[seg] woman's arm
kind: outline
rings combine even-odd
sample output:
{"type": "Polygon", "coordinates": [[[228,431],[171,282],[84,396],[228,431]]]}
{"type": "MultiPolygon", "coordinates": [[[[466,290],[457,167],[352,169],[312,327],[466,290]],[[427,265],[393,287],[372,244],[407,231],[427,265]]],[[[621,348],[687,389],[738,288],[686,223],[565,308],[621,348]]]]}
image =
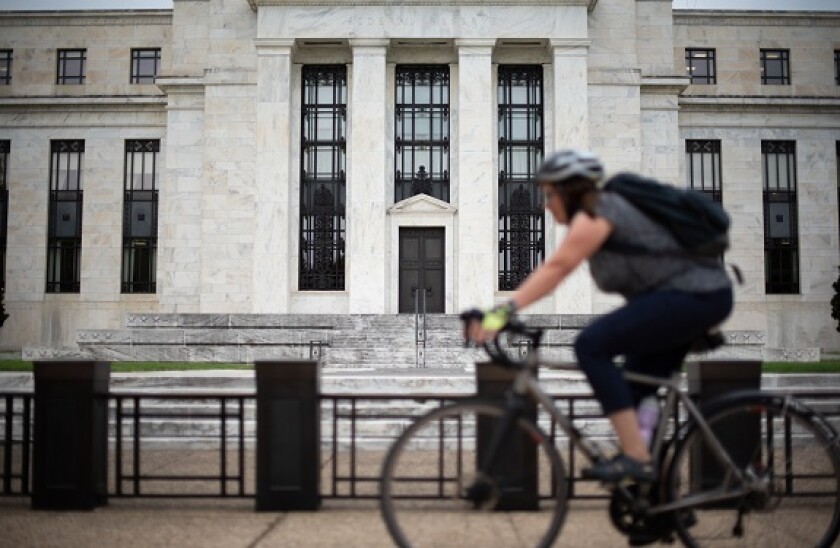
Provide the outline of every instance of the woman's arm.
{"type": "Polygon", "coordinates": [[[548,259],[528,276],[514,293],[513,300],[517,309],[524,308],[547,295],[569,275],[582,261],[586,260],[598,250],[610,235],[613,229],[613,224],[601,217],[591,217],[584,213],[578,213],[572,220],[567,234],[559,247],[548,259]]]}

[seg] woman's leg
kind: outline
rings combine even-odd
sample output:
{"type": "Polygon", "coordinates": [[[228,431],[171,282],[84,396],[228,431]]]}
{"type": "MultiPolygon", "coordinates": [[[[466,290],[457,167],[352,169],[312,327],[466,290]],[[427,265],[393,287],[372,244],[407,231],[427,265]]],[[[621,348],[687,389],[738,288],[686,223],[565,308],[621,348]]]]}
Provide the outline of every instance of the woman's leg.
{"type": "Polygon", "coordinates": [[[666,376],[681,363],[690,344],[710,327],[719,323],[729,314],[732,304],[731,290],[703,294],[693,294],[672,291],[652,292],[633,299],[623,307],[596,320],[582,332],[574,344],[579,365],[589,381],[597,398],[616,431],[623,453],[649,458],[636,423],[633,395],[621,372],[614,365],[613,360],[616,355],[630,356],[633,370],[666,376]],[[650,368],[638,357],[649,356],[650,368]]]}

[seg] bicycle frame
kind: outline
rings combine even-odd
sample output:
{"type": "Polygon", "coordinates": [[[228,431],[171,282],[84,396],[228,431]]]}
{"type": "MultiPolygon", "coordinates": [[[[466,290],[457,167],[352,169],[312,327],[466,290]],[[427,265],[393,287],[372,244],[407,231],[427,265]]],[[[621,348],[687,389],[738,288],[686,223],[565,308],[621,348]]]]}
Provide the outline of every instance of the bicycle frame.
{"type": "MultiPolygon", "coordinates": [[[[688,395],[681,391],[677,375],[667,379],[625,371],[624,376],[628,381],[666,389],[664,412],[660,416],[658,426],[652,445],[652,453],[656,466],[662,464],[657,461],[664,443],[669,418],[680,404],[685,408],[689,416],[695,420],[711,453],[727,473],[720,488],[707,491],[674,503],[658,505],[650,508],[648,514],[658,514],[709,503],[732,499],[750,492],[750,486],[742,471],[738,468],[704,419],[700,411],[688,395]],[[733,482],[740,487],[734,490],[728,488],[733,482]]],[[[518,370],[511,388],[512,393],[521,398],[530,397],[545,409],[573,444],[593,463],[605,461],[607,457],[598,447],[585,437],[557,407],[550,396],[543,391],[533,373],[539,366],[557,370],[580,371],[577,367],[562,363],[540,360],[536,350],[530,350],[525,358],[525,367],[518,370]]],[[[510,415],[514,416],[521,412],[521,407],[509,403],[507,408],[510,415]]],[[[492,462],[494,450],[488,457],[488,462],[492,462]]]]}

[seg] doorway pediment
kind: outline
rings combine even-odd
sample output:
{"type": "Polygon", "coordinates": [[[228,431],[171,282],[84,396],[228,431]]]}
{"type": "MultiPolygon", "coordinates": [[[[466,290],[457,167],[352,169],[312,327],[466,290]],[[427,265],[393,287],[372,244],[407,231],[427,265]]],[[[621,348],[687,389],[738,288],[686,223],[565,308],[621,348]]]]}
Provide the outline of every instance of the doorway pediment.
{"type": "Polygon", "coordinates": [[[448,203],[425,194],[419,194],[398,202],[387,209],[388,215],[413,214],[436,214],[446,216],[453,216],[457,211],[456,207],[448,203]]]}

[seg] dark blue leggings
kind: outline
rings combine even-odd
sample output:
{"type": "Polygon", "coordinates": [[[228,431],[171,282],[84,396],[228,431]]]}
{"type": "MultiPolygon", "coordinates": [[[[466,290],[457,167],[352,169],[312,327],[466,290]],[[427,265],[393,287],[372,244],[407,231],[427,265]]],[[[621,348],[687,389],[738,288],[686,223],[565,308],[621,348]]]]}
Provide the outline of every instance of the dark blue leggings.
{"type": "Polygon", "coordinates": [[[705,293],[691,293],[679,291],[654,291],[634,297],[624,306],[599,318],[581,332],[574,345],[577,359],[606,415],[633,407],[645,396],[655,391],[654,387],[628,383],[612,361],[618,355],[625,355],[624,370],[667,378],[680,367],[691,346],[707,329],[720,323],[730,314],[733,304],[732,290],[728,289],[705,293]]]}

